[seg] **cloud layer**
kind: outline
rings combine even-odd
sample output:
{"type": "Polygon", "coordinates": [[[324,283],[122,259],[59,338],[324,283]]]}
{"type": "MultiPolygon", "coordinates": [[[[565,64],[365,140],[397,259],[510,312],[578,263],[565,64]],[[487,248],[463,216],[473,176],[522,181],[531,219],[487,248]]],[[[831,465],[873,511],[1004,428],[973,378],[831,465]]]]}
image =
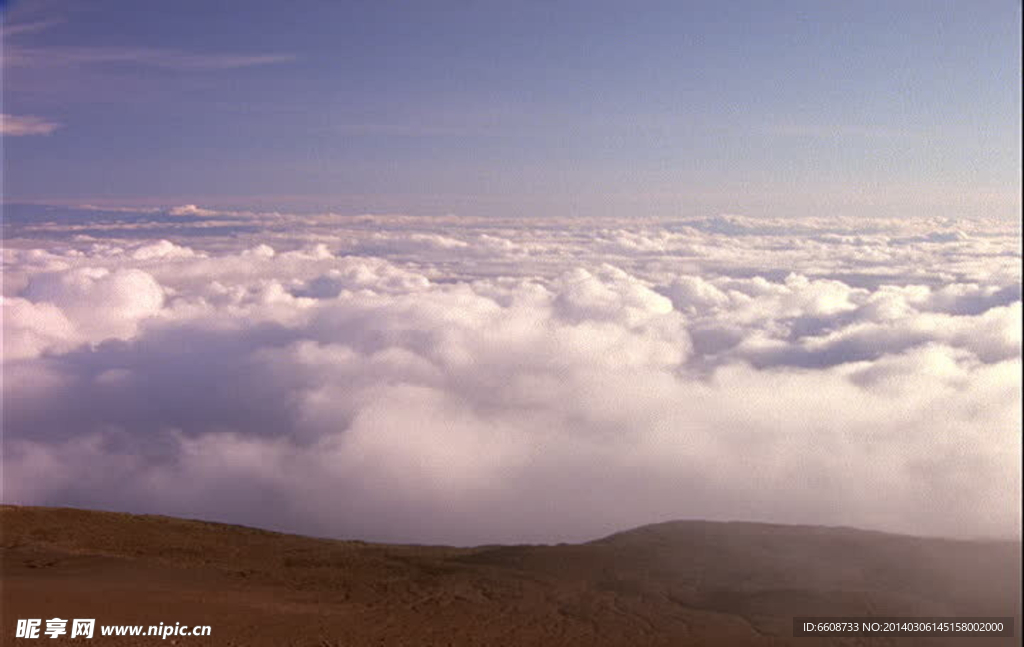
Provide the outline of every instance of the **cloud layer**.
{"type": "Polygon", "coordinates": [[[1019,535],[1021,423],[1021,293],[1019,228],[1000,221],[763,220],[729,216],[692,220],[481,219],[231,213],[188,206],[162,211],[53,210],[9,222],[4,261],[4,499],[10,502],[90,506],[203,517],[320,534],[400,541],[473,542],[581,539],[651,521],[685,517],[835,524],[944,535],[1019,535]]]}

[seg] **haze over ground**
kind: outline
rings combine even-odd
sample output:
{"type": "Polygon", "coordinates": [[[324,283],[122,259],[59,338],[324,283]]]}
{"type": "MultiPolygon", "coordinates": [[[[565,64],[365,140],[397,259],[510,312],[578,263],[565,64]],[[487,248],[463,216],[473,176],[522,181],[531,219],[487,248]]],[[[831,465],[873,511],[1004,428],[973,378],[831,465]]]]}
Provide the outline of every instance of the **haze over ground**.
{"type": "Polygon", "coordinates": [[[334,4],[67,2],[14,2],[4,13],[3,501],[200,517],[310,534],[384,541],[458,543],[581,540],[668,518],[701,518],[837,525],[950,536],[1020,537],[1021,453],[1020,5],[1012,2],[789,4],[441,3],[402,8],[359,2],[334,4]]]}

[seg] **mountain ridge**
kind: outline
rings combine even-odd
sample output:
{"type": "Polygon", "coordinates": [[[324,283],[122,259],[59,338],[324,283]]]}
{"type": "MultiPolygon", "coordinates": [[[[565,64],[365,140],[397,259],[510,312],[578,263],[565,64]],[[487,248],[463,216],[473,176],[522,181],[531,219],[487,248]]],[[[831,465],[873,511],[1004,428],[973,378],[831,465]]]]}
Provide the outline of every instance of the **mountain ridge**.
{"type": "MultiPolygon", "coordinates": [[[[188,638],[193,645],[625,645],[808,645],[857,644],[843,639],[792,638],[792,616],[1014,616],[1020,624],[1020,541],[927,538],[851,529],[738,522],[680,520],[646,525],[579,544],[530,544],[465,547],[384,544],[302,536],[216,522],[76,509],[2,506],[0,516],[5,637],[13,631],[12,617],[52,617],[55,611],[79,618],[91,609],[100,623],[202,620],[214,628],[212,638],[188,638]]],[[[970,639],[900,639],[900,645],[971,644],[970,639]]]]}

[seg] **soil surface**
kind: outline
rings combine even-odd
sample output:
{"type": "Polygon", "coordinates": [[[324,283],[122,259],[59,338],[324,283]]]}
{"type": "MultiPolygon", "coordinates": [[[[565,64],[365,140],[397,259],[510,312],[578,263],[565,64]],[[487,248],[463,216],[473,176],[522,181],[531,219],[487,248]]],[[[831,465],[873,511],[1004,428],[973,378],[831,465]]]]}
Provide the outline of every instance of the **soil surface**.
{"type": "Polygon", "coordinates": [[[310,538],[229,525],[163,517],[63,509],[0,506],[2,598],[2,645],[56,644],[315,647],[410,646],[528,646],[847,645],[1020,645],[1021,560],[1019,542],[959,541],[894,535],[843,528],[683,521],[646,526],[584,544],[462,548],[390,545],[310,538]],[[792,616],[1014,616],[1016,638],[793,638],[792,616]],[[53,619],[96,618],[95,637],[15,639],[17,619],[53,619]],[[211,636],[100,637],[100,624],[159,625],[210,625],[211,636]]]}

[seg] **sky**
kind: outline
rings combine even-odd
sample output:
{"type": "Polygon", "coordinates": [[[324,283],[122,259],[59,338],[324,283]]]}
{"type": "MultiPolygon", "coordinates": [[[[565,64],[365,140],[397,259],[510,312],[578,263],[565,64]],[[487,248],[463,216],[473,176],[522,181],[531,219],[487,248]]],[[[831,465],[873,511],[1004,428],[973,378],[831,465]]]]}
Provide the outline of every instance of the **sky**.
{"type": "Polygon", "coordinates": [[[728,212],[754,216],[1017,217],[1021,207],[1021,7],[1013,0],[946,2],[504,2],[490,1],[283,3],[277,1],[145,3],[128,0],[14,0],[3,13],[4,202],[162,206],[193,203],[235,209],[485,216],[696,216],[728,212]]]}
{"type": "Polygon", "coordinates": [[[3,26],[2,358],[2,502],[174,515],[330,537],[399,542],[470,544],[588,540],[647,523],[687,518],[829,525],[948,537],[1021,537],[1021,7],[1019,2],[290,2],[23,1],[7,2],[3,26]]]}

